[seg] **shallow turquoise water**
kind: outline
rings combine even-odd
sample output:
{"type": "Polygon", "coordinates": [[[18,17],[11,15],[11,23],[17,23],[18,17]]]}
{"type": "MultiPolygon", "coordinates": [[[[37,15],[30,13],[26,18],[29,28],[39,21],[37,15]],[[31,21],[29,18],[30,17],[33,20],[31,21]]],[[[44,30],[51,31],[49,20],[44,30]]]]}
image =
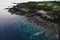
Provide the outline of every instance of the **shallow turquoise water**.
{"type": "MultiPolygon", "coordinates": [[[[1,17],[0,19],[0,40],[53,40],[54,39],[54,37],[48,37],[51,36],[51,34],[47,32],[43,32],[44,31],[46,30],[40,26],[36,25],[35,23],[30,23],[26,21],[24,16],[14,15],[13,16],[11,15],[11,17],[10,16],[6,17],[5,15],[4,17],[3,16],[0,16],[1,17]],[[35,34],[39,32],[43,32],[42,34],[35,34]],[[3,17],[3,18],[2,17],[3,17]],[[2,19],[1,18],[2,18],[2,19]]],[[[3,13],[3,12],[2,12],[3,13]]]]}
{"type": "MultiPolygon", "coordinates": [[[[46,32],[45,30],[47,29],[42,28],[42,27],[37,25],[34,23],[30,23],[26,21],[24,16],[21,16],[13,14],[13,15],[5,10],[4,8],[8,7],[9,5],[13,5],[9,3],[15,2],[17,1],[11,0],[0,0],[0,5],[1,3],[0,8],[0,40],[55,40],[55,36],[50,36],[54,34],[50,34],[50,32],[46,32]],[[42,32],[44,33],[39,33],[42,32]]],[[[18,0],[17,2],[19,2],[18,0]]]]}

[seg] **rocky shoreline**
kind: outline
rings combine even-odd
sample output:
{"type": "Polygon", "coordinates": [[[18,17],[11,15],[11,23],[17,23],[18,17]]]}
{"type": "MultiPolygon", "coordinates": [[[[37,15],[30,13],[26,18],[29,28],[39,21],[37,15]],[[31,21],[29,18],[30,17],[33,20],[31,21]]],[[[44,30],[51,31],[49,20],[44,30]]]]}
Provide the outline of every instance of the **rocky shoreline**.
{"type": "Polygon", "coordinates": [[[60,21],[60,16],[59,18],[50,16],[45,14],[47,13],[47,12],[43,10],[32,10],[24,8],[20,8],[16,6],[13,6],[13,8],[6,8],[10,10],[7,11],[12,13],[10,14],[22,15],[22,16],[26,16],[28,18],[26,20],[33,23],[33,22],[37,24],[38,25],[40,25],[47,29],[47,30],[52,32],[53,34],[54,32],[54,36],[55,34],[57,38],[60,33],[59,31],[60,27],[60,24],[59,26],[60,22],[59,19],[60,21]]]}
{"type": "Polygon", "coordinates": [[[48,12],[44,13],[46,11],[41,10],[35,11],[32,11],[28,9],[20,8],[22,9],[18,8],[15,7],[15,6],[12,8],[7,8],[10,10],[7,12],[11,12],[13,14],[19,15],[23,15],[27,17],[36,16],[38,16],[43,19],[49,21],[53,22],[57,24],[60,24],[60,20],[59,22],[60,18],[49,16],[45,14],[48,12]],[[37,11],[41,11],[39,12],[37,11]],[[42,11],[42,14],[41,12],[42,11]]]}

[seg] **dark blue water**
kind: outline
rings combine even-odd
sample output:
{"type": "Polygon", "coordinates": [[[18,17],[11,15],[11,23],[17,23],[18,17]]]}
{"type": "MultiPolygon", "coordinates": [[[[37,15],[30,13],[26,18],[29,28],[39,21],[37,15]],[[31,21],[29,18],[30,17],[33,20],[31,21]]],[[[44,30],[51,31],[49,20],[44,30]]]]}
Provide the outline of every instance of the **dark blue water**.
{"type": "Polygon", "coordinates": [[[13,15],[6,11],[2,10],[0,12],[0,40],[54,40],[55,38],[55,36],[51,36],[53,37],[50,36],[54,34],[49,34],[51,33],[45,31],[47,30],[43,28],[44,27],[39,26],[34,23],[31,23],[26,20],[26,17],[18,15],[13,14],[13,15]]]}
{"type": "MultiPolygon", "coordinates": [[[[51,32],[46,32],[46,29],[42,28],[44,27],[39,26],[34,23],[30,23],[26,21],[26,17],[13,14],[13,15],[5,10],[4,8],[12,4],[9,3],[13,2],[13,0],[4,0],[6,1],[2,0],[0,2],[1,6],[0,4],[0,40],[55,40],[55,36],[51,36],[54,35],[49,33],[51,32]],[[4,2],[4,3],[3,4],[3,2],[4,2]]],[[[14,1],[14,2],[15,2],[16,1],[14,1]]],[[[19,2],[19,1],[18,0],[18,2],[19,2]]]]}

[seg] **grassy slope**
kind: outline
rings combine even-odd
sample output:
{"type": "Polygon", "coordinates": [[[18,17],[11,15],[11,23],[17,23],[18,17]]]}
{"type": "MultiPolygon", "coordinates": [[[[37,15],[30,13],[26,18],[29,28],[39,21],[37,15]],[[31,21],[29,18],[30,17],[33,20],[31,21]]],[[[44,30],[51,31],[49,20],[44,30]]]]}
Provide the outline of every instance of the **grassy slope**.
{"type": "Polygon", "coordinates": [[[59,2],[28,2],[26,3],[21,3],[16,6],[19,8],[24,8],[32,10],[36,11],[35,10],[35,9],[38,10],[44,10],[48,12],[47,15],[56,16],[60,15],[60,6],[59,2]]]}

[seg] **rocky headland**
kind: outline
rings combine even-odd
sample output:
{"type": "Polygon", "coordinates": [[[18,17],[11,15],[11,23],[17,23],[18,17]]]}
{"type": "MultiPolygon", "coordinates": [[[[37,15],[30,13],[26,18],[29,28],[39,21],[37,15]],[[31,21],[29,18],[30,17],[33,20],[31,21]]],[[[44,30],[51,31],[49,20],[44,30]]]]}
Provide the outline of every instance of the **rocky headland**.
{"type": "Polygon", "coordinates": [[[28,18],[26,19],[27,21],[37,23],[35,24],[40,25],[45,28],[49,31],[55,34],[57,38],[60,33],[59,31],[60,27],[60,2],[28,2],[26,3],[19,3],[15,6],[14,6],[11,8],[6,8],[10,10],[7,11],[12,13],[10,14],[13,14],[25,16],[28,18]]]}

